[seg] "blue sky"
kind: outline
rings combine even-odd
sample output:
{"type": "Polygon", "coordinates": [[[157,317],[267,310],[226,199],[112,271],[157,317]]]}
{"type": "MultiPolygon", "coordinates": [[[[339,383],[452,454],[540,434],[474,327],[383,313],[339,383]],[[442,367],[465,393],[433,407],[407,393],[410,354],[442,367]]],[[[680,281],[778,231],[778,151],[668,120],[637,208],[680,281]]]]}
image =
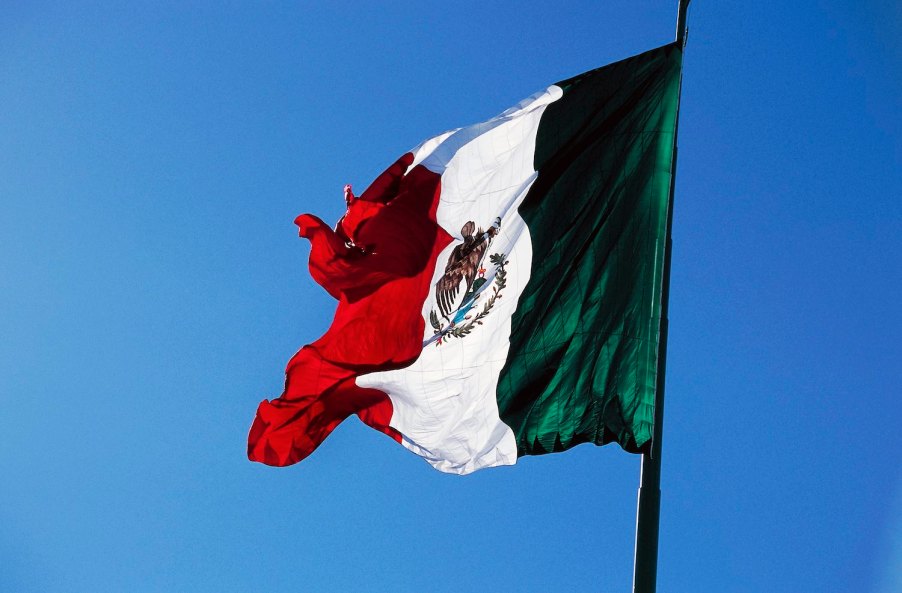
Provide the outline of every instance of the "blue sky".
{"type": "MultiPolygon", "coordinates": [[[[362,188],[401,153],[437,132],[486,119],[549,83],[671,41],[677,1],[620,0],[602,3],[377,3],[90,3],[8,2],[0,22],[0,425],[0,590],[13,592],[118,591],[627,591],[630,586],[638,459],[614,447],[583,447],[462,478],[440,474],[384,436],[349,419],[304,463],[281,470],[250,463],[245,458],[246,434],[259,400],[279,395],[286,359],[326,329],[335,305],[306,274],[307,247],[291,223],[303,211],[334,221],[343,211],[342,184],[362,188]]],[[[685,60],[675,218],[659,581],[659,591],[896,592],[902,585],[902,490],[899,393],[902,272],[902,8],[893,1],[732,3],[694,1],[685,60]]]]}

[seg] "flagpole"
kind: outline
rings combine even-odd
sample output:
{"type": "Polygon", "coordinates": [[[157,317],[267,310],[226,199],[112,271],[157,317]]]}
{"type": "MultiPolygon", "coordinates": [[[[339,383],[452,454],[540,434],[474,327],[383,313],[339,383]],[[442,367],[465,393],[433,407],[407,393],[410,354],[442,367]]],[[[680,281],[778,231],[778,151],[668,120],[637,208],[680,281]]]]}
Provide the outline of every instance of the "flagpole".
{"type": "MultiPolygon", "coordinates": [[[[658,363],[655,402],[655,419],[651,451],[642,454],[640,484],[638,496],[633,586],[633,593],[655,593],[656,587],[660,508],[660,482],[663,424],[666,351],[668,331],[669,292],[671,265],[673,208],[677,154],[677,138],[679,115],[679,106],[676,116],[666,230],[665,250],[663,269],[662,302],[658,352],[658,363]]],[[[679,0],[676,40],[681,50],[685,46],[687,14],[688,6],[691,0],[679,0]]]]}

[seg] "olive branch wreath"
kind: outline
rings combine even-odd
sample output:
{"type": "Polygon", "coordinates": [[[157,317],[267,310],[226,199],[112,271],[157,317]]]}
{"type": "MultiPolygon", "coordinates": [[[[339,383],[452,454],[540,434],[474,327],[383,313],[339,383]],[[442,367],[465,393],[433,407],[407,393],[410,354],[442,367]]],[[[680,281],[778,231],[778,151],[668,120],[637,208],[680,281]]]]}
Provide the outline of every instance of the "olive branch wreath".
{"type": "MultiPolygon", "coordinates": [[[[435,331],[434,333],[446,337],[462,338],[472,332],[475,326],[483,324],[483,320],[493,308],[497,300],[502,297],[501,291],[506,287],[506,266],[509,262],[503,253],[490,254],[490,262],[495,265],[496,272],[492,289],[492,294],[481,310],[471,319],[469,315],[463,319],[468,322],[463,324],[444,328],[434,310],[430,311],[430,322],[435,331]]],[[[436,345],[442,344],[440,338],[436,345]]]]}

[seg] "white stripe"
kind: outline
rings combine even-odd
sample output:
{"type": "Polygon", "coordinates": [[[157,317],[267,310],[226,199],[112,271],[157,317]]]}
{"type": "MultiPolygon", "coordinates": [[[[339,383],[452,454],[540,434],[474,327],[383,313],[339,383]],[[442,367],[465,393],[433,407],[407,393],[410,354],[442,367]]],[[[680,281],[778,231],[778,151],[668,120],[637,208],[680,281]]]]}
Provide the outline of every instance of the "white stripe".
{"type": "MultiPolygon", "coordinates": [[[[429,321],[430,311],[437,310],[434,285],[441,278],[452,250],[463,241],[461,229],[469,220],[485,230],[500,216],[501,230],[494,238],[486,254],[501,253],[506,255],[507,284],[487,316],[463,338],[445,337],[440,345],[428,344],[414,364],[401,370],[372,373],[357,378],[357,385],[379,389],[389,394],[394,410],[390,424],[403,435],[403,444],[443,472],[465,474],[486,467],[515,464],[518,455],[513,431],[499,419],[495,389],[508,353],[512,314],[529,278],[532,254],[529,232],[517,209],[536,177],[533,165],[538,124],[545,107],[562,96],[561,89],[553,85],[487,122],[451,131],[424,142],[414,150],[415,162],[441,175],[441,194],[436,220],[455,240],[438,257],[430,291],[423,306],[426,329],[424,340],[432,339],[434,331],[429,321]]],[[[484,291],[469,316],[483,310],[492,290],[484,291]]],[[[495,268],[485,257],[486,282],[495,282],[495,268]]]]}

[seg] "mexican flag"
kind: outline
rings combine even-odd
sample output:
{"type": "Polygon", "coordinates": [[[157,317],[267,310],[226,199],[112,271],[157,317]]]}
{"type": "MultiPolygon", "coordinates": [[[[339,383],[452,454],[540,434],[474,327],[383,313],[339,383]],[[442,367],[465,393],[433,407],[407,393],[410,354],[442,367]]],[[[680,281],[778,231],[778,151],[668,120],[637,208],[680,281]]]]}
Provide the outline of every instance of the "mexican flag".
{"type": "Polygon", "coordinates": [[[300,349],[288,363],[284,393],[260,404],[248,438],[249,459],[281,467],[306,458],[351,413],[444,472],[464,474],[486,467],[514,464],[520,456],[562,451],[581,443],[603,444],[614,441],[633,453],[649,446],[653,431],[666,233],[681,66],[681,48],[671,44],[552,85],[488,121],[439,134],[400,157],[358,197],[346,186],[347,211],[334,228],[312,215],[300,215],[295,222],[311,244],[309,268],[314,279],[338,301],[334,321],[323,337],[300,349]]]}

